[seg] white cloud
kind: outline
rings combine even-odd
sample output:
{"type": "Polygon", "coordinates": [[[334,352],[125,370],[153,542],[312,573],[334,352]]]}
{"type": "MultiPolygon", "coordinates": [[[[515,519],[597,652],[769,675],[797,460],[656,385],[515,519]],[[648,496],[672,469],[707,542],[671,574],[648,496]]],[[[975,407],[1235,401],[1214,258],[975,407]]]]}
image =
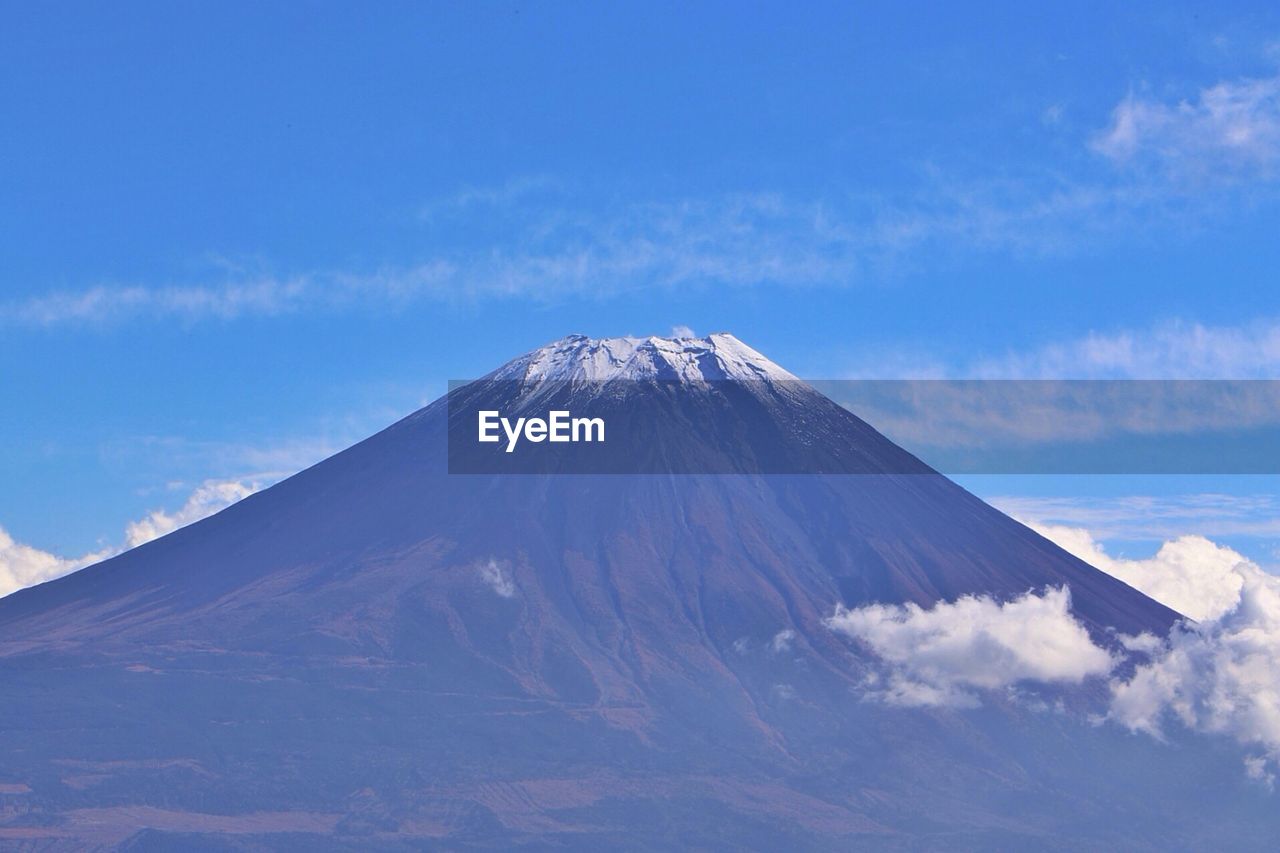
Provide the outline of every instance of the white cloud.
{"type": "Polygon", "coordinates": [[[148,316],[184,319],[232,319],[242,316],[272,316],[296,310],[307,298],[313,287],[305,278],[285,279],[262,277],[253,280],[228,282],[220,285],[200,285],[147,287],[136,285],[112,287],[100,285],[79,291],[62,291],[0,305],[0,319],[32,326],[46,326],[64,323],[100,322],[135,316],[148,316]]]}
{"type": "Polygon", "coordinates": [[[795,699],[797,695],[795,688],[791,685],[786,683],[776,683],[771,686],[770,693],[771,697],[776,701],[785,702],[790,701],[795,699]]]}
{"type": "Polygon", "coordinates": [[[1280,762],[1280,578],[1265,572],[1238,553],[1196,535],[1167,542],[1148,560],[1119,560],[1109,557],[1087,531],[1063,527],[1039,527],[1040,532],[1071,552],[1169,606],[1199,621],[1179,624],[1165,641],[1149,636],[1128,639],[1129,648],[1143,651],[1149,658],[1127,680],[1112,679],[1112,699],[1106,718],[1139,732],[1162,738],[1166,724],[1174,720],[1195,731],[1227,736],[1262,752],[1246,758],[1246,773],[1252,778],[1270,785],[1274,776],[1272,768],[1280,762]]]}
{"type": "Polygon", "coordinates": [[[564,183],[549,175],[531,175],[513,178],[498,186],[465,186],[454,193],[433,199],[424,204],[419,211],[419,218],[428,223],[451,220],[468,209],[479,208],[489,215],[495,211],[510,210],[531,197],[541,194],[550,194],[567,189],[564,183]]]}
{"type": "Polygon", "coordinates": [[[1108,675],[1114,663],[1111,653],[1093,643],[1086,629],[1071,615],[1069,590],[1061,586],[1000,603],[988,597],[965,596],[952,603],[939,602],[927,610],[912,603],[902,606],[877,604],[853,609],[840,608],[827,622],[828,627],[862,641],[890,667],[887,674],[873,685],[873,693],[890,704],[971,707],[979,703],[976,690],[1006,689],[1024,681],[1079,683],[1088,677],[1108,675]]]}
{"type": "Polygon", "coordinates": [[[1210,325],[1186,321],[1171,321],[1147,328],[1104,332],[1094,331],[1077,338],[1038,347],[1028,351],[981,359],[964,366],[958,373],[972,378],[1135,379],[1235,379],[1280,378],[1280,319],[1264,319],[1241,325],[1210,325]]]}
{"type": "Polygon", "coordinates": [[[1119,658],[1092,643],[1086,630],[1072,617],[1066,587],[1028,594],[1004,604],[976,596],[932,607],[875,605],[853,609],[839,608],[827,625],[866,644],[885,666],[867,680],[868,693],[888,703],[909,706],[974,707],[980,703],[979,690],[1015,689],[1022,682],[1078,683],[1092,676],[1110,676],[1110,700],[1103,719],[1163,739],[1168,724],[1176,723],[1196,732],[1230,737],[1250,750],[1243,765],[1249,778],[1271,786],[1280,763],[1280,578],[1266,573],[1238,553],[1200,537],[1188,536],[1169,542],[1147,560],[1111,559],[1088,531],[1063,527],[1040,527],[1041,532],[1079,556],[1168,605],[1200,620],[1178,623],[1167,638],[1145,635],[1119,638],[1128,650],[1142,655],[1128,679],[1112,675],[1119,658]]]}
{"type": "Polygon", "coordinates": [[[491,558],[477,566],[478,574],[483,582],[498,595],[503,598],[512,598],[517,591],[513,580],[497,560],[491,558]]]}
{"type": "MultiPolygon", "coordinates": [[[[1238,325],[1210,325],[1187,321],[1169,321],[1142,328],[1096,332],[1019,351],[975,357],[925,351],[885,353],[869,349],[855,356],[844,381],[822,386],[824,391],[897,442],[943,464],[1001,464],[1002,458],[1022,459],[1031,474],[1041,466],[1077,466],[1078,473],[1123,472],[1126,464],[1146,465],[1168,471],[1211,471],[1217,457],[1206,452],[1187,454],[1174,443],[1148,444],[1153,453],[1141,459],[1112,452],[1099,444],[1100,453],[1017,455],[1043,444],[1091,442],[1129,436],[1198,436],[1215,440],[1232,431],[1280,426],[1280,381],[1280,369],[1280,318],[1265,318],[1238,325]],[[957,449],[1014,450],[1007,458],[996,455],[965,457],[948,452],[957,449]],[[1166,380],[1117,383],[1108,380],[1166,380]]],[[[1270,472],[1272,461],[1258,441],[1226,463],[1234,471],[1270,472]]],[[[1257,523],[1276,528],[1275,514],[1257,523]]]]}
{"type": "Polygon", "coordinates": [[[132,548],[153,540],[210,515],[258,491],[258,484],[234,480],[205,482],[192,493],[182,507],[172,514],[159,510],[151,512],[144,518],[129,524],[126,529],[126,547],[132,548]]]}
{"type": "Polygon", "coordinates": [[[850,379],[977,379],[1000,380],[1082,379],[1280,379],[1280,318],[1262,318],[1239,325],[1211,325],[1184,319],[1169,320],[1144,327],[1097,330],[1021,350],[974,355],[934,351],[924,347],[891,349],[873,348],[855,352],[843,375],[850,379]]]}
{"type": "MultiPolygon", "coordinates": [[[[40,327],[113,323],[136,319],[192,322],[339,310],[388,311],[419,302],[450,302],[515,298],[548,302],[567,297],[607,297],[639,291],[699,287],[845,287],[878,275],[894,275],[962,253],[997,251],[1023,255],[1075,253],[1085,246],[1177,222],[1204,224],[1213,208],[1212,198],[1188,211],[1186,199],[1161,182],[1138,181],[1111,173],[1064,178],[1058,169],[1041,168],[1014,175],[944,176],[928,170],[914,187],[894,194],[862,195],[842,193],[803,197],[764,192],[609,202],[546,180],[518,181],[495,190],[465,190],[449,203],[433,203],[423,217],[431,223],[449,222],[449,229],[430,235],[432,248],[418,255],[359,269],[304,269],[283,273],[221,265],[214,281],[103,283],[0,302],[0,325],[40,327]]],[[[1106,138],[1127,139],[1134,121],[1122,116],[1106,138]]],[[[1121,150],[1121,141],[1097,143],[1107,150],[1121,150]]],[[[1260,133],[1265,124],[1259,119],[1249,126],[1260,133]]],[[[1267,150],[1241,143],[1239,150],[1267,150]]]]}
{"type": "MultiPolygon", "coordinates": [[[[1054,473],[1125,473],[1134,464],[1174,472],[1216,471],[1220,460],[1216,454],[1188,452],[1185,443],[1172,447],[1148,441],[1149,454],[1138,461],[1130,453],[1094,453],[1027,455],[1020,451],[1045,445],[1092,443],[1132,436],[1152,437],[1189,436],[1205,440],[1244,429],[1280,427],[1280,382],[1226,381],[1149,381],[1145,382],[1001,380],[909,380],[875,381],[852,380],[819,384],[821,390],[900,444],[928,455],[930,450],[964,448],[1019,453],[1015,457],[991,453],[978,458],[998,468],[1017,458],[1027,474],[1049,466],[1054,473]]],[[[1274,458],[1259,441],[1231,459],[1229,471],[1248,469],[1262,474],[1274,469],[1274,458]]]]}
{"type": "Polygon", "coordinates": [[[1269,783],[1273,773],[1267,768],[1280,762],[1280,580],[1244,560],[1233,568],[1240,582],[1236,603],[1219,617],[1177,627],[1149,664],[1140,665],[1128,681],[1115,680],[1109,718],[1131,729],[1160,737],[1167,722],[1173,719],[1194,730],[1231,737],[1262,752],[1247,759],[1246,770],[1252,778],[1269,783]]]}
{"type": "Polygon", "coordinates": [[[686,325],[677,325],[672,328],[670,335],[672,338],[681,339],[696,338],[697,336],[693,329],[686,325]]]}
{"type": "MultiPolygon", "coordinates": [[[[1250,178],[1226,183],[1227,191],[1257,193],[1280,165],[1280,77],[1219,82],[1178,103],[1131,94],[1113,108],[1108,126],[1089,139],[1076,140],[1128,169],[1093,168],[1067,177],[1054,163],[1009,173],[951,175],[923,168],[916,185],[892,194],[831,193],[807,198],[760,191],[619,201],[550,176],[519,177],[497,187],[469,187],[424,205],[419,218],[432,249],[372,268],[295,270],[285,273],[220,262],[217,281],[98,284],[0,302],[0,324],[40,327],[137,319],[218,320],[322,310],[394,310],[412,302],[513,298],[542,300],[694,286],[846,286],[878,272],[894,273],[955,252],[1000,251],[1023,254],[1074,252],[1081,246],[1178,221],[1201,225],[1217,204],[1209,192],[1191,206],[1187,178],[1250,178]]],[[[1062,127],[1063,105],[1053,104],[1040,117],[1047,127],[1062,127]]]]}
{"type": "Polygon", "coordinates": [[[1220,82],[1200,90],[1194,98],[1171,103],[1130,95],[1113,108],[1110,126],[1094,137],[1092,148],[1118,164],[1150,166],[1180,179],[1271,178],[1280,162],[1280,77],[1220,82]]]}
{"type": "Polygon", "coordinates": [[[1215,544],[1202,536],[1188,535],[1164,543],[1153,557],[1141,560],[1111,558],[1088,530],[1063,526],[1029,523],[1031,527],[1072,554],[1119,579],[1184,615],[1198,621],[1219,619],[1239,602],[1245,574],[1253,564],[1232,549],[1215,544]]]}
{"type": "MultiPolygon", "coordinates": [[[[1207,537],[1240,536],[1280,539],[1280,497],[1274,494],[1241,494],[1193,493],[1162,496],[1145,495],[1052,497],[1032,496],[982,496],[985,500],[1007,514],[1033,524],[1088,529],[1080,533],[1099,540],[1174,540],[1190,534],[1207,537]]],[[[1047,534],[1052,540],[1057,534],[1047,534]]]]}
{"type": "Polygon", "coordinates": [[[1274,789],[1275,773],[1271,771],[1266,756],[1247,756],[1244,761],[1247,776],[1253,780],[1261,782],[1269,789],[1274,789]]]}
{"type": "Polygon", "coordinates": [[[769,646],[771,651],[776,654],[789,653],[796,635],[795,631],[791,629],[785,629],[776,633],[771,640],[769,646]]]}
{"type": "Polygon", "coordinates": [[[15,541],[6,531],[0,528],[0,597],[19,589],[59,577],[84,565],[83,559],[66,559],[15,541]]]}
{"type": "Polygon", "coordinates": [[[189,322],[331,310],[392,310],[414,302],[517,298],[547,301],[569,296],[607,296],[639,290],[705,285],[752,286],[778,283],[799,286],[848,283],[865,256],[889,248],[872,222],[827,216],[824,203],[762,194],[737,194],[599,206],[573,197],[535,199],[502,217],[501,232],[490,234],[490,203],[508,204],[506,193],[487,194],[470,191],[458,210],[476,223],[478,234],[440,241],[435,251],[417,260],[362,270],[310,270],[287,276],[223,269],[217,275],[233,277],[220,283],[156,285],[124,284],[42,294],[0,303],[0,324],[40,327],[117,322],[130,319],[172,319],[189,322]]]}
{"type": "Polygon", "coordinates": [[[159,509],[143,518],[126,526],[124,547],[109,547],[72,558],[63,557],[14,541],[6,531],[0,528],[0,597],[24,588],[55,579],[133,548],[208,516],[253,493],[258,487],[256,483],[234,480],[230,481],[207,481],[197,488],[180,509],[171,514],[159,509]]]}
{"type": "Polygon", "coordinates": [[[326,418],[314,425],[311,432],[282,439],[275,437],[267,440],[221,441],[202,440],[173,435],[130,435],[123,439],[103,442],[102,453],[121,465],[141,465],[157,455],[164,458],[167,470],[187,473],[207,471],[228,472],[217,476],[217,480],[251,481],[265,486],[309,467],[351,445],[404,415],[406,411],[426,405],[430,400],[422,401],[419,389],[391,388],[381,392],[397,400],[397,404],[372,406],[339,418],[326,418]]]}

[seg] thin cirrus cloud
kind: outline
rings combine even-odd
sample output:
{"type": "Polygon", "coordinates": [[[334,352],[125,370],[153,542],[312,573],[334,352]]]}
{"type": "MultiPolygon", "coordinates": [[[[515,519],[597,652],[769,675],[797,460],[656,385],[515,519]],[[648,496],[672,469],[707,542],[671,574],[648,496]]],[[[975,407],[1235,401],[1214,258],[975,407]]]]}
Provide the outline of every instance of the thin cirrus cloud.
{"type": "Polygon", "coordinates": [[[1098,540],[1175,541],[1191,534],[1204,538],[1229,537],[1280,538],[1280,498],[1272,494],[1225,494],[1208,492],[1165,496],[1135,495],[1104,497],[991,496],[985,499],[992,505],[1042,532],[1080,530],[1080,534],[1060,539],[1050,534],[1059,544],[1094,565],[1103,562],[1094,546],[1098,540]]]}
{"type": "Polygon", "coordinates": [[[1153,557],[1143,560],[1116,559],[1107,554],[1087,530],[1062,526],[1038,526],[1040,533],[1141,591],[1191,617],[1174,628],[1168,637],[1117,637],[1123,646],[1137,654],[1133,670],[1126,675],[1116,668],[1123,656],[1097,646],[1071,612],[1069,592],[1065,587],[1029,593],[1005,603],[982,597],[968,597],[931,607],[874,605],[852,609],[839,608],[827,623],[831,629],[862,644],[876,655],[882,665],[866,684],[867,697],[899,706],[965,708],[980,705],[984,694],[996,691],[1018,698],[1017,688],[1048,683],[1077,684],[1089,678],[1106,678],[1110,690],[1105,711],[1096,718],[1163,740],[1174,725],[1196,732],[1233,738],[1247,750],[1243,765],[1248,776],[1271,786],[1280,760],[1280,578],[1267,573],[1238,553],[1201,537],[1184,537],[1165,543],[1153,557]]]}
{"type": "Polygon", "coordinates": [[[137,464],[142,457],[161,455],[177,470],[187,472],[190,479],[212,471],[214,480],[246,481],[271,483],[311,466],[376,431],[392,420],[404,416],[403,408],[398,406],[377,406],[366,412],[331,423],[323,423],[318,431],[266,442],[201,440],[172,435],[149,435],[104,443],[103,453],[123,464],[137,464]],[[235,472],[255,472],[246,476],[235,472]]]}
{"type": "Polygon", "coordinates": [[[1280,379],[1280,317],[1260,317],[1245,323],[1216,325],[1176,318],[1141,327],[1090,331],[1084,334],[1029,347],[960,358],[927,349],[880,347],[855,354],[842,374],[850,379],[1280,379]]]}
{"type": "MultiPolygon", "coordinates": [[[[1050,452],[1062,447],[1087,445],[1130,437],[1187,437],[1202,440],[1247,429],[1275,431],[1280,428],[1280,382],[1218,381],[965,381],[904,380],[872,381],[816,382],[819,389],[899,443],[921,452],[960,448],[987,450],[987,463],[969,457],[966,467],[945,469],[958,473],[990,473],[986,465],[1016,464],[1018,473],[1129,473],[1136,463],[1168,473],[1197,473],[1222,461],[1208,451],[1194,455],[1182,443],[1166,447],[1149,442],[1143,458],[1125,460],[1118,450],[1105,459],[1089,453],[1070,458],[1050,452]],[[1040,458],[1010,452],[1037,446],[1044,448],[1040,458]]],[[[1230,461],[1233,470],[1247,469],[1246,473],[1277,473],[1273,442],[1257,442],[1247,448],[1241,445],[1230,461]]],[[[935,459],[942,465],[955,464],[942,454],[935,459]]]]}
{"type": "MultiPolygon", "coordinates": [[[[636,290],[683,286],[786,287],[844,286],[920,264],[923,248],[941,254],[995,251],[1034,255],[1070,253],[1094,241],[1200,215],[1186,205],[1192,175],[1211,209],[1218,191],[1246,184],[1253,195],[1271,185],[1280,161],[1280,77],[1218,82],[1185,101],[1170,102],[1130,95],[1114,106],[1108,123],[1079,144],[1116,168],[1083,171],[1064,179],[1061,169],[1047,168],[1013,177],[984,175],[957,180],[932,176],[918,188],[894,195],[837,194],[807,199],[774,192],[728,193],[707,197],[601,202],[547,177],[516,180],[495,189],[469,188],[425,206],[420,220],[435,248],[414,259],[363,270],[310,269],[287,274],[233,272],[230,279],[206,283],[112,284],[35,295],[0,303],[0,325],[39,328],[165,318],[193,322],[352,308],[390,311],[415,302],[514,298],[548,300],[572,296],[600,298],[636,290]]],[[[1124,342],[1099,339],[1089,343],[1096,361],[1142,357],[1123,352],[1124,342]]]]}
{"type": "Polygon", "coordinates": [[[66,323],[108,322],[126,317],[173,317],[183,319],[232,319],[244,316],[271,316],[289,312],[305,303],[309,286],[304,279],[281,280],[269,276],[253,280],[229,282],[215,285],[177,286],[96,286],[80,291],[57,292],[8,303],[0,308],[0,318],[19,325],[48,326],[66,323]]]}
{"type": "Polygon", "coordinates": [[[1048,344],[1022,352],[1014,352],[977,359],[964,372],[978,378],[1090,378],[1183,379],[1206,378],[1280,378],[1280,319],[1262,318],[1240,325],[1211,325],[1175,319],[1146,328],[1089,333],[1077,338],[1048,344]]]}
{"type": "Polygon", "coordinates": [[[1200,90],[1194,97],[1170,102],[1130,94],[1114,108],[1109,126],[1092,138],[1092,148],[1120,166],[1153,169],[1180,180],[1212,181],[1273,178],[1280,163],[1280,76],[1220,82],[1200,90]]]}
{"type": "MultiPolygon", "coordinates": [[[[390,263],[373,270],[313,270],[292,275],[230,273],[238,278],[211,284],[99,285],[83,290],[48,293],[0,303],[0,325],[40,328],[170,318],[190,322],[284,315],[337,309],[394,310],[417,302],[515,298],[548,300],[570,295],[601,297],[641,288],[665,288],[698,281],[747,286],[770,283],[821,284],[847,280],[855,271],[858,256],[882,239],[861,229],[828,224],[824,204],[785,200],[773,194],[731,194],[709,199],[680,199],[599,207],[572,197],[534,198],[466,191],[455,220],[474,221],[473,233],[439,241],[431,255],[411,263],[390,263]],[[518,206],[497,218],[489,206],[493,204],[518,206]],[[492,222],[501,220],[504,229],[493,234],[492,222]]],[[[455,231],[469,231],[453,221],[455,231]]]]}
{"type": "Polygon", "coordinates": [[[40,294],[0,303],[0,325],[34,328],[110,324],[133,320],[226,321],[244,317],[276,317],[353,308],[376,311],[397,310],[416,303],[511,299],[552,300],[567,297],[603,298],[641,290],[667,290],[684,286],[773,287],[841,287],[917,264],[920,250],[931,245],[943,251],[1006,251],[1036,254],[1069,251],[1083,239],[1106,239],[1117,217],[1143,203],[1095,188],[1002,187],[980,182],[934,188],[907,200],[795,199],[772,195],[741,195],[635,204],[621,209],[599,211],[586,203],[529,209],[483,247],[439,246],[432,255],[412,263],[388,264],[372,271],[314,270],[283,276],[269,273],[211,283],[162,285],[110,285],[40,294]]]}
{"type": "Polygon", "coordinates": [[[1097,331],[1024,349],[961,358],[942,351],[871,348],[855,353],[843,379],[819,382],[820,389],[900,443],[923,453],[951,473],[1009,473],[982,470],[983,459],[1018,460],[1019,473],[1128,473],[1134,463],[1165,473],[1276,473],[1275,456],[1265,436],[1280,427],[1280,318],[1259,318],[1246,323],[1214,325],[1182,320],[1165,321],[1147,327],[1097,331]],[[1026,448],[1099,447],[1101,441],[1121,442],[1132,437],[1171,439],[1163,445],[1145,445],[1149,453],[1141,458],[1118,455],[1044,453],[1027,457],[1026,448]],[[1212,450],[1192,454],[1181,441],[1201,437],[1203,448],[1212,448],[1214,437],[1253,430],[1255,442],[1239,445],[1219,470],[1212,450]],[[956,457],[956,450],[987,450],[987,457],[956,457]],[[951,467],[955,457],[968,460],[959,468],[951,467]]]}
{"type": "Polygon", "coordinates": [[[108,547],[76,557],[63,557],[17,542],[4,530],[0,528],[0,596],[5,596],[24,588],[55,579],[151,541],[215,513],[256,492],[261,486],[256,482],[241,480],[207,481],[194,490],[181,507],[172,512],[156,510],[126,526],[123,545],[108,547]]]}

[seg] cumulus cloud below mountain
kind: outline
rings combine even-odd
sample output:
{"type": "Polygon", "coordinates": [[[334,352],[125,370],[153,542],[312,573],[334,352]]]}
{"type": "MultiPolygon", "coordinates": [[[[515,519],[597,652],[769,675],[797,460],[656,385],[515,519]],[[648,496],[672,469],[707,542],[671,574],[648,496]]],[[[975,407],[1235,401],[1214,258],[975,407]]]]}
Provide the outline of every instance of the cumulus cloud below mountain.
{"type": "Polygon", "coordinates": [[[1179,627],[1152,657],[1151,662],[1138,668],[1132,679],[1112,682],[1113,698],[1109,718],[1135,730],[1161,737],[1167,724],[1176,721],[1195,730],[1230,736],[1259,752],[1245,763],[1250,775],[1272,784],[1272,767],[1280,763],[1280,580],[1245,562],[1234,569],[1241,582],[1235,605],[1218,618],[1179,627]]]}
{"type": "Polygon", "coordinates": [[[1153,557],[1141,560],[1111,558],[1088,530],[1059,525],[1041,525],[1032,523],[1031,527],[1069,552],[1195,621],[1215,620],[1224,616],[1238,604],[1244,582],[1244,574],[1252,564],[1240,554],[1200,536],[1183,536],[1164,543],[1153,557]]]}
{"type": "Polygon", "coordinates": [[[1064,586],[1001,603],[987,597],[966,596],[952,603],[940,603],[927,610],[911,603],[904,606],[874,605],[853,609],[840,608],[827,624],[833,629],[862,641],[891,666],[887,674],[872,681],[874,693],[891,704],[972,707],[980,703],[974,690],[1006,688],[1023,681],[1079,683],[1089,676],[1107,675],[1115,664],[1110,652],[1094,644],[1085,628],[1070,613],[1070,593],[1064,586]]]}
{"type": "Polygon", "coordinates": [[[1109,557],[1084,531],[1059,528],[1041,531],[1122,580],[1191,617],[1163,642],[1151,645],[1151,657],[1127,680],[1113,679],[1109,720],[1161,738],[1169,724],[1178,723],[1195,730],[1232,737],[1259,753],[1246,759],[1248,774],[1271,785],[1275,766],[1280,765],[1280,580],[1236,552],[1195,535],[1165,543],[1149,560],[1120,560],[1109,557]]]}
{"type": "Polygon", "coordinates": [[[1129,650],[1142,653],[1135,670],[1123,677],[1115,669],[1122,658],[1097,646],[1071,612],[1067,588],[1032,591],[1007,603],[974,596],[932,607],[875,605],[853,609],[839,608],[828,626],[865,644],[882,660],[885,669],[868,680],[870,695],[893,705],[971,707],[980,703],[982,690],[1003,690],[1034,683],[1079,683],[1092,676],[1109,677],[1110,698],[1105,720],[1163,739],[1172,725],[1233,738],[1250,750],[1244,764],[1248,775],[1271,786],[1280,758],[1280,580],[1233,550],[1194,535],[1166,542],[1153,557],[1141,560],[1112,558],[1087,530],[1062,526],[1035,526],[1038,531],[1067,550],[1189,617],[1165,639],[1148,636],[1119,638],[1129,650]]]}

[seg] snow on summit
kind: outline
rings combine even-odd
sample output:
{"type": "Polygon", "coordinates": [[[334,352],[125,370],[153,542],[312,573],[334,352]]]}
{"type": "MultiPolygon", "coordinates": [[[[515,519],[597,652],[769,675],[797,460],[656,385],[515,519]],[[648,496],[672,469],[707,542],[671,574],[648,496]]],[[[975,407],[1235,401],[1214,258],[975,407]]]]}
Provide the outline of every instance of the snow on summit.
{"type": "Polygon", "coordinates": [[[796,377],[730,334],[717,333],[700,338],[624,337],[600,338],[572,335],[546,345],[508,363],[491,375],[491,379],[526,381],[576,381],[599,382],[617,379],[655,379],[693,381],[735,380],[781,380],[796,381],[796,377]]]}

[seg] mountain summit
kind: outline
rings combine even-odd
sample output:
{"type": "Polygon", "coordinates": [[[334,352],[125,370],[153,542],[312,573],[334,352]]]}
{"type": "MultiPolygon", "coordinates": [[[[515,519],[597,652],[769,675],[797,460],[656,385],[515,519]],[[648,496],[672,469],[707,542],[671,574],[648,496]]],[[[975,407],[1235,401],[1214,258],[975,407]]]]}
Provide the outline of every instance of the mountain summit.
{"type": "Polygon", "coordinates": [[[729,333],[717,333],[701,338],[622,337],[595,339],[580,335],[572,335],[539,348],[506,364],[488,377],[493,380],[602,382],[616,380],[658,379],[687,381],[766,380],[797,381],[795,377],[729,333]]]}
{"type": "Polygon", "coordinates": [[[139,819],[171,844],[232,838],[251,843],[368,848],[444,844],[672,847],[922,846],[936,830],[952,844],[1029,843],[1060,819],[1025,805],[1034,779],[1057,778],[1076,815],[1107,813],[1145,799],[1124,769],[1154,758],[1151,744],[1012,707],[963,715],[888,708],[860,697],[873,671],[868,652],[828,627],[836,608],[876,603],[930,605],[976,594],[1005,601],[1044,587],[1070,587],[1072,612],[1100,644],[1117,647],[1116,634],[1165,633],[1178,615],[1072,556],[969,494],[732,336],[697,339],[568,337],[522,356],[341,453],[205,520],[83,571],[0,600],[0,783],[25,798],[0,829],[74,845],[134,842],[139,819]],[[671,415],[644,446],[680,469],[551,474],[451,473],[452,419],[474,438],[472,411],[559,403],[578,413],[604,412],[617,424],[647,410],[671,415]],[[713,455],[816,466],[732,474],[696,468],[713,455]]]}

